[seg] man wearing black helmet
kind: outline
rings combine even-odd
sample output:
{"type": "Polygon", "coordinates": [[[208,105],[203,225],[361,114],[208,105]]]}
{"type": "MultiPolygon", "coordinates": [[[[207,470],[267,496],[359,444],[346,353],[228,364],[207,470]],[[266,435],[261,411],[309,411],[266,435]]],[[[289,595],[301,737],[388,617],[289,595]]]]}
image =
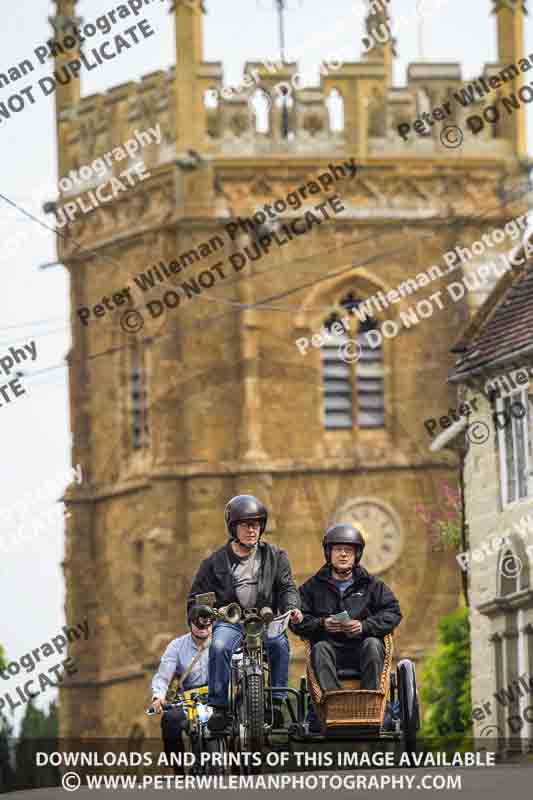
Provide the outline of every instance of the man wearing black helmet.
{"type": "Polygon", "coordinates": [[[323,545],[326,562],[318,572],[299,588],[303,618],[300,624],[291,623],[291,629],[298,635],[313,642],[311,654],[313,668],[323,691],[341,689],[337,669],[353,668],[361,672],[361,689],[377,689],[384,661],[383,637],[394,629],[402,619],[399,604],[390,588],[359,565],[366,544],[361,531],[350,525],[340,524],[328,529],[323,539],[323,545]],[[344,612],[345,620],[339,620],[334,617],[344,612]]]}
{"type": "Polygon", "coordinates": [[[182,733],[187,730],[188,724],[186,712],[180,708],[164,709],[166,694],[173,678],[177,679],[179,692],[206,686],[208,677],[208,654],[212,630],[211,618],[192,611],[189,615],[190,632],[171,641],[164,652],[157,672],[152,681],[152,706],[158,713],[162,713],[161,729],[167,761],[173,768],[176,775],[184,775],[183,760],[184,744],[182,733]]]}
{"type": "MultiPolygon", "coordinates": [[[[267,508],[256,498],[249,495],[238,495],[228,502],[225,511],[225,520],[230,541],[202,562],[193,582],[188,599],[189,609],[195,604],[195,595],[210,592],[215,592],[215,607],[222,607],[236,601],[243,609],[270,607],[276,615],[292,610],[291,621],[298,623],[303,619],[299,607],[299,598],[286,552],[261,540],[268,518],[267,508]]],[[[243,631],[241,625],[218,621],[214,626],[209,656],[209,690],[208,703],[215,708],[208,724],[212,731],[224,730],[228,722],[227,714],[231,656],[242,640],[243,631]]],[[[289,644],[287,636],[283,634],[266,640],[266,648],[270,659],[273,686],[286,686],[288,682],[289,644]]],[[[273,692],[275,727],[282,725],[281,704],[287,693],[273,692]]]]}

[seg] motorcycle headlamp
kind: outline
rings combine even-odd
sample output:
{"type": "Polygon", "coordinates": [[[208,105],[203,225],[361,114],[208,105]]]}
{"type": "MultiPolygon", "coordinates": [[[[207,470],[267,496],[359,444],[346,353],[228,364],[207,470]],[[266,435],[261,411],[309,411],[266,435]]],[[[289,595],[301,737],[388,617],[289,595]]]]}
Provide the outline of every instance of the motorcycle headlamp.
{"type": "Polygon", "coordinates": [[[263,620],[259,617],[254,616],[247,619],[244,623],[244,629],[246,634],[250,636],[257,636],[261,634],[264,625],[263,620]]]}

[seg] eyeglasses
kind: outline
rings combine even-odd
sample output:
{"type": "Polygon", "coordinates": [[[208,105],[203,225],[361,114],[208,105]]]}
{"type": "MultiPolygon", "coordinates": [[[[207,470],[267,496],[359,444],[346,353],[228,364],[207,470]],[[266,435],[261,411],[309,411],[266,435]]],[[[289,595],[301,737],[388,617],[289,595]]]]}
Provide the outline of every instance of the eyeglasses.
{"type": "Polygon", "coordinates": [[[237,524],[244,526],[245,526],[249,529],[260,529],[261,525],[259,521],[257,520],[254,520],[250,521],[241,521],[237,524]]]}
{"type": "Polygon", "coordinates": [[[212,620],[204,618],[200,618],[198,619],[192,623],[197,629],[201,630],[205,630],[210,628],[212,624],[212,620]]]}

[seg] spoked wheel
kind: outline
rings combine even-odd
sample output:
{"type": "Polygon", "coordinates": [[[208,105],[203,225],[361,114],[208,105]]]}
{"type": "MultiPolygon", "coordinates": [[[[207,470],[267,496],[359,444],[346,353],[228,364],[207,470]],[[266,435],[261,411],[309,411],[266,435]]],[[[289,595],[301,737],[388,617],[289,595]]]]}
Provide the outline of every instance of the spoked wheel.
{"type": "Polygon", "coordinates": [[[246,711],[245,744],[246,750],[250,752],[261,752],[264,744],[264,706],[263,683],[262,675],[258,674],[250,674],[245,677],[246,685],[246,711]]]}
{"type": "Polygon", "coordinates": [[[184,737],[184,753],[188,754],[192,753],[194,756],[194,762],[192,765],[188,765],[184,766],[184,770],[186,775],[195,775],[199,773],[199,760],[197,750],[193,741],[187,733],[184,737]]]}
{"type": "Polygon", "coordinates": [[[203,771],[207,775],[230,775],[230,767],[228,761],[228,750],[227,741],[225,736],[219,736],[214,738],[206,739],[204,743],[205,750],[210,756],[209,760],[206,764],[203,771]]]}
{"type": "Polygon", "coordinates": [[[413,662],[408,659],[404,659],[399,662],[397,669],[398,679],[398,696],[400,704],[401,734],[402,738],[401,743],[401,752],[409,754],[416,753],[416,741],[417,731],[420,727],[419,710],[416,682],[415,668],[413,662]]]}
{"type": "Polygon", "coordinates": [[[242,678],[242,691],[239,691],[236,713],[234,742],[236,752],[240,753],[240,772],[244,775],[255,774],[261,771],[260,765],[256,764],[257,756],[252,754],[261,754],[264,742],[264,699],[262,674],[245,674],[242,678]]]}

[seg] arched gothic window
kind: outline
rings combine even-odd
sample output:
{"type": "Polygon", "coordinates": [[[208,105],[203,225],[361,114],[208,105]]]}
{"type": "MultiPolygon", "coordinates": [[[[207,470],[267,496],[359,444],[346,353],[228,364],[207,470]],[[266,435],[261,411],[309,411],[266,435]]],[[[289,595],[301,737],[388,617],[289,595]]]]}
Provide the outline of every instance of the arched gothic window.
{"type": "MultiPolygon", "coordinates": [[[[526,719],[525,711],[528,701],[523,695],[519,679],[521,675],[529,673],[529,661],[531,650],[531,626],[524,624],[525,614],[530,606],[533,594],[530,588],[528,555],[522,541],[517,539],[508,543],[500,553],[497,562],[497,578],[496,603],[499,607],[495,621],[501,632],[491,637],[494,649],[495,677],[495,695],[499,704],[496,710],[498,724],[505,730],[504,715],[509,719],[526,719]]],[[[526,725],[518,735],[526,737],[531,734],[531,727],[526,725]]]]}
{"type": "Polygon", "coordinates": [[[322,355],[324,411],[324,424],[327,429],[371,428],[384,427],[385,420],[384,407],[384,375],[382,346],[373,348],[365,334],[377,327],[376,321],[364,312],[356,313],[361,301],[351,291],[339,303],[339,309],[332,312],[324,323],[324,334],[321,347],[322,355]]]}

